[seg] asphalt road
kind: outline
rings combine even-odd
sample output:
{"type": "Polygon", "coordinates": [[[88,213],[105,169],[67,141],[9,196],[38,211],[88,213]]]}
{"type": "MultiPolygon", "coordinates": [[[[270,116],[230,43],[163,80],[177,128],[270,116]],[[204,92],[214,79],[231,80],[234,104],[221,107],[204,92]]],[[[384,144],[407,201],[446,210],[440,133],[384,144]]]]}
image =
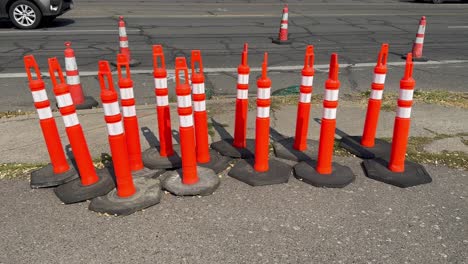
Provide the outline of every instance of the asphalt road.
{"type": "MultiPolygon", "coordinates": [[[[438,5],[408,1],[352,1],[289,1],[290,17],[289,32],[293,45],[279,46],[271,43],[270,37],[277,35],[282,6],[282,2],[266,1],[229,1],[222,3],[211,1],[141,1],[136,5],[130,1],[113,1],[111,6],[107,1],[77,1],[75,9],[59,18],[47,28],[30,31],[15,30],[7,21],[0,22],[0,79],[3,84],[0,88],[0,111],[17,110],[33,110],[23,68],[22,57],[27,54],[35,54],[43,73],[47,73],[47,58],[55,56],[63,58],[64,41],[72,41],[80,71],[89,75],[82,77],[86,93],[98,97],[99,89],[95,76],[98,59],[114,60],[118,47],[117,17],[122,14],[126,17],[130,46],[133,57],[143,63],[134,70],[150,73],[152,67],[151,46],[158,43],[164,46],[168,68],[172,69],[175,56],[190,56],[191,49],[201,49],[203,57],[204,67],[211,69],[212,84],[207,84],[214,94],[232,96],[235,92],[234,71],[226,74],[223,68],[237,68],[243,43],[249,42],[249,65],[260,68],[263,52],[269,52],[269,67],[275,67],[277,72],[287,72],[286,66],[302,66],[305,45],[314,44],[316,52],[316,64],[324,66],[321,72],[326,72],[326,65],[332,52],[338,52],[340,63],[354,64],[372,63],[366,67],[346,67],[341,71],[345,93],[367,90],[374,62],[381,44],[387,41],[390,45],[389,62],[397,63],[402,62],[401,55],[411,50],[420,17],[425,14],[428,22],[423,55],[436,63],[428,65],[418,65],[415,70],[419,89],[466,91],[468,79],[466,69],[468,58],[468,5],[456,2],[438,5]]],[[[137,103],[154,103],[151,74],[136,77],[136,87],[145,87],[144,91],[136,91],[137,103]]],[[[291,77],[283,76],[273,83],[274,90],[297,84],[299,71],[290,71],[291,77]]],[[[387,88],[396,90],[403,71],[402,65],[394,67],[395,73],[387,77],[394,80],[387,88]]],[[[315,86],[323,86],[320,76],[315,86]]],[[[255,86],[255,78],[251,78],[251,85],[255,86]]]]}

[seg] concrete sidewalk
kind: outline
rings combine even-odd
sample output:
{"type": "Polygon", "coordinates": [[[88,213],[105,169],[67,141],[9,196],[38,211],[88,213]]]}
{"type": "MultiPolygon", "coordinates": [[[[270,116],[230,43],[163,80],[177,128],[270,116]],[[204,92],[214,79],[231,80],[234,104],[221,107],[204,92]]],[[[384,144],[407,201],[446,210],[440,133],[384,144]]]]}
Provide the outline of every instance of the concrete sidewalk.
{"type": "MultiPolygon", "coordinates": [[[[334,157],[335,161],[350,167],[356,175],[356,181],[343,189],[316,188],[292,178],[287,184],[252,188],[221,173],[221,186],[212,196],[179,198],[166,193],[160,204],[126,217],[105,216],[87,210],[88,203],[62,205],[51,189],[30,189],[28,181],[23,179],[0,180],[0,191],[2,198],[0,205],[0,220],[2,228],[0,263],[262,263],[465,263],[468,258],[468,239],[466,235],[468,223],[468,174],[466,170],[429,165],[424,165],[433,178],[432,183],[407,189],[402,189],[371,180],[364,176],[359,159],[354,157],[334,157]]],[[[1,162],[47,162],[48,158],[36,116],[31,115],[0,120],[1,162]]],[[[433,137],[435,133],[453,135],[468,132],[468,110],[416,103],[413,109],[411,135],[433,137]]],[[[79,116],[94,158],[109,151],[102,109],[79,111],[79,116]]],[[[360,134],[366,109],[357,103],[342,101],[339,107],[337,125],[340,131],[351,134],[360,134]]],[[[213,119],[227,130],[213,129],[212,141],[219,139],[219,134],[233,132],[233,100],[211,100],[207,106],[213,119]]],[[[285,105],[280,107],[275,106],[272,115],[272,128],[287,136],[293,136],[296,106],[285,105]]],[[[141,106],[137,110],[141,127],[146,127],[152,132],[142,133],[142,149],[154,144],[157,133],[155,110],[151,107],[141,106]]],[[[378,132],[379,137],[391,137],[394,113],[383,111],[378,132]]],[[[309,138],[318,139],[319,125],[315,120],[321,116],[321,106],[314,104],[312,109],[309,138]]],[[[249,112],[249,135],[253,137],[255,109],[249,112]]],[[[177,114],[172,111],[173,129],[178,130],[177,114]]],[[[63,131],[62,118],[57,118],[59,129],[63,131]]],[[[62,132],[63,143],[67,144],[66,135],[62,132]]],[[[448,148],[443,146],[435,151],[448,148]]]]}

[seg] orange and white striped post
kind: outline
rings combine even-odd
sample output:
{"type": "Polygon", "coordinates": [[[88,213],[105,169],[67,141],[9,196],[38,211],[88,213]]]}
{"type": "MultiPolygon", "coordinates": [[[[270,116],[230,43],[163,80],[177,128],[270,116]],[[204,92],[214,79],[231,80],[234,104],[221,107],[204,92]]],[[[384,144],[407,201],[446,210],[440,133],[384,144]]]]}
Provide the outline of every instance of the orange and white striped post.
{"type": "Polygon", "coordinates": [[[262,73],[261,77],[257,81],[257,109],[255,137],[255,160],[254,169],[259,172],[263,172],[268,171],[269,167],[269,154],[270,132],[270,108],[271,102],[270,98],[271,90],[271,79],[267,75],[268,53],[264,53],[264,59],[262,65],[262,73]]]}
{"type": "Polygon", "coordinates": [[[415,41],[412,48],[413,60],[419,60],[423,59],[423,47],[425,34],[426,24],[426,17],[422,16],[419,23],[418,32],[417,32],[415,41]]]}
{"type": "Polygon", "coordinates": [[[57,58],[49,58],[49,71],[53,86],[53,90],[57,100],[58,106],[64,122],[69,140],[79,171],[82,185],[91,185],[95,183],[99,180],[95,170],[82,128],[79,122],[75,107],[72,100],[68,87],[66,83],[59,63],[57,58]]]}
{"type": "Polygon", "coordinates": [[[400,87],[395,120],[390,154],[390,158],[386,157],[382,158],[363,160],[363,166],[367,177],[383,182],[403,188],[429,183],[433,180],[422,165],[409,161],[405,161],[410,127],[410,120],[412,108],[414,87],[416,83],[412,76],[413,72],[413,63],[412,54],[408,53],[406,56],[405,76],[400,80],[400,87]]]}
{"type": "Polygon", "coordinates": [[[165,64],[165,60],[162,45],[153,45],[153,55],[154,73],[153,71],[155,88],[156,104],[158,127],[160,147],[160,155],[165,157],[172,156],[174,153],[172,138],[172,134],[170,112],[169,101],[168,97],[169,91],[167,85],[167,72],[165,64]]]}
{"type": "Polygon", "coordinates": [[[338,61],[338,54],[332,53],[330,61],[329,77],[325,84],[325,92],[323,104],[323,114],[321,122],[320,135],[316,171],[321,174],[332,174],[332,162],[336,122],[336,115],[338,104],[338,99],[340,83],[338,79],[338,72],[339,68],[338,61]]]}
{"type": "Polygon", "coordinates": [[[388,44],[383,44],[380,52],[378,58],[377,64],[374,69],[373,81],[371,85],[371,91],[370,96],[368,101],[368,105],[364,127],[361,143],[364,147],[374,147],[375,143],[375,138],[378,122],[382,100],[387,70],[388,44]]]}
{"type": "MultiPolygon", "coordinates": [[[[110,68],[107,61],[99,61],[99,71],[98,76],[101,89],[101,98],[103,106],[108,133],[108,137],[117,184],[117,195],[120,197],[127,197],[132,196],[136,192],[131,173],[131,166],[129,161],[128,146],[122,123],[122,116],[120,112],[117,93],[114,88],[110,68]]],[[[123,84],[121,72],[121,68],[119,66],[119,85],[123,84]]],[[[129,73],[127,72],[128,81],[130,77],[129,73]]],[[[124,94],[130,91],[126,90],[124,94]]],[[[117,62],[123,63],[121,60],[117,62]]],[[[128,98],[122,100],[129,100],[128,98]]]]}
{"type": "Polygon", "coordinates": [[[136,66],[141,63],[131,57],[131,53],[130,51],[128,38],[126,30],[126,24],[122,15],[121,17],[120,15],[118,24],[119,32],[119,49],[120,49],[119,53],[125,55],[128,59],[130,67],[131,66],[136,66]]]}
{"type": "Polygon", "coordinates": [[[57,186],[69,180],[72,180],[78,176],[73,168],[68,163],[65,155],[55,120],[53,117],[50,105],[45,88],[45,84],[41,76],[41,73],[33,55],[28,55],[24,57],[24,63],[30,88],[39,119],[39,121],[50,159],[52,168],[49,172],[46,167],[31,173],[31,187],[35,188],[57,186]],[[32,74],[33,70],[35,74],[35,79],[32,74]]]}
{"type": "Polygon", "coordinates": [[[194,123],[195,127],[196,147],[196,155],[198,163],[206,163],[210,162],[210,155],[208,141],[208,130],[207,121],[205,86],[205,79],[204,77],[202,59],[200,50],[192,50],[191,55],[191,68],[192,72],[191,76],[192,88],[192,93],[194,108],[194,123]]]}
{"type": "Polygon", "coordinates": [[[404,76],[400,82],[400,88],[398,100],[398,105],[396,113],[392,142],[392,146],[390,160],[388,167],[392,172],[403,172],[405,169],[405,159],[408,140],[410,125],[410,121],[411,111],[415,81],[412,76],[413,70],[412,56],[410,52],[407,57],[405,72],[404,76]]]}
{"type": "Polygon", "coordinates": [[[283,8],[282,15],[278,37],[277,39],[273,39],[272,42],[276,44],[288,44],[292,43],[288,40],[288,6],[286,3],[283,8]]]}
{"type": "Polygon", "coordinates": [[[191,89],[188,80],[189,80],[187,63],[184,57],[177,57],[175,63],[176,90],[179,119],[179,129],[182,160],[182,183],[188,185],[197,183],[199,180],[197,170],[196,148],[194,123],[192,106],[191,89]],[[181,82],[180,74],[184,74],[184,83],[181,82]]]}
{"type": "Polygon", "coordinates": [[[133,81],[131,78],[130,67],[126,56],[122,54],[118,54],[117,59],[118,83],[120,90],[122,108],[125,131],[125,136],[127,143],[128,156],[130,163],[130,167],[132,171],[138,171],[144,168],[142,160],[142,156],[140,140],[138,120],[136,114],[133,86],[133,81]],[[124,76],[123,69],[126,71],[124,76]]]}
{"type": "Polygon", "coordinates": [[[245,42],[244,46],[241,59],[241,63],[238,67],[237,89],[237,93],[235,115],[235,129],[234,133],[233,146],[237,148],[246,148],[247,126],[248,100],[249,77],[250,69],[248,62],[248,44],[245,42]]]}
{"type": "Polygon", "coordinates": [[[296,130],[294,143],[293,148],[297,150],[302,151],[306,150],[307,146],[307,136],[309,124],[309,120],[311,104],[311,99],[313,87],[314,69],[314,49],[312,45],[306,47],[306,52],[304,60],[304,66],[301,73],[302,73],[298,106],[296,122],[296,130]]]}
{"type": "Polygon", "coordinates": [[[338,76],[339,67],[338,60],[338,54],[332,53],[330,61],[329,72],[329,76],[325,83],[325,93],[323,103],[323,113],[321,123],[317,161],[313,160],[310,162],[303,161],[294,166],[295,177],[307,183],[318,187],[341,188],[346,186],[355,180],[355,176],[349,167],[344,166],[332,161],[333,157],[334,142],[336,125],[336,115],[338,104],[338,99],[340,83],[338,76]]]}

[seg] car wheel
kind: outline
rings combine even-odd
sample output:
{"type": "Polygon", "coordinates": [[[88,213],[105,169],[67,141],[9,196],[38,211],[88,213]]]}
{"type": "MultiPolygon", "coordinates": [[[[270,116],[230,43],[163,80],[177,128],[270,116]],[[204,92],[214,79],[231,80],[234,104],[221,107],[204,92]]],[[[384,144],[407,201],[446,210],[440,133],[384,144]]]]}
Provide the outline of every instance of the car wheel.
{"type": "Polygon", "coordinates": [[[22,29],[32,29],[36,28],[40,25],[42,18],[42,14],[38,7],[32,3],[24,0],[14,2],[10,7],[9,12],[10,19],[15,26],[16,27],[22,29]]]}

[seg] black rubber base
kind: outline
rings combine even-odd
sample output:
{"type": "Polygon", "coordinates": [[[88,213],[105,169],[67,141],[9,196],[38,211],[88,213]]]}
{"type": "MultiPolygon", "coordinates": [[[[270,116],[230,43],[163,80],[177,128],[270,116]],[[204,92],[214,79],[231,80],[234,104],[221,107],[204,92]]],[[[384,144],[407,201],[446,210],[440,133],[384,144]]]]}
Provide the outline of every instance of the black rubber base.
{"type": "Polygon", "coordinates": [[[274,158],[269,158],[269,170],[266,172],[257,172],[254,168],[254,159],[244,160],[239,160],[236,164],[228,173],[229,176],[252,186],[261,186],[278,184],[287,183],[292,173],[292,166],[289,165],[274,158]]]}
{"type": "Polygon", "coordinates": [[[419,164],[409,161],[405,161],[405,171],[401,173],[397,173],[393,172],[388,169],[388,161],[378,158],[379,159],[368,160],[364,160],[362,164],[367,177],[372,179],[396,186],[401,188],[405,188],[415,186],[432,182],[432,179],[429,174],[423,166],[419,164]]]}
{"type": "Polygon", "coordinates": [[[142,159],[144,166],[150,169],[156,170],[157,169],[173,169],[180,168],[182,165],[180,145],[174,145],[173,147],[174,151],[173,155],[169,157],[165,157],[161,156],[158,148],[150,148],[142,153],[142,159]]]}
{"type": "Polygon", "coordinates": [[[278,44],[281,45],[288,45],[293,43],[290,40],[282,41],[278,39],[272,38],[270,39],[272,39],[272,43],[278,44]]]}
{"type": "Polygon", "coordinates": [[[159,179],[143,178],[138,178],[133,181],[136,189],[136,193],[129,197],[122,198],[117,195],[117,191],[115,188],[106,195],[92,199],[89,206],[89,210],[101,213],[105,213],[113,215],[129,215],[141,210],[157,204],[160,202],[162,195],[159,179]]]}
{"type": "Polygon", "coordinates": [[[198,167],[199,166],[211,169],[217,174],[225,170],[229,165],[229,164],[232,160],[232,158],[227,156],[220,155],[217,151],[214,150],[210,150],[210,161],[207,163],[198,163],[198,167]]]}
{"type": "Polygon", "coordinates": [[[296,178],[304,182],[312,185],[317,187],[336,188],[340,188],[344,187],[348,185],[354,181],[355,177],[352,171],[349,167],[341,165],[337,163],[333,162],[332,165],[332,174],[321,174],[316,171],[316,160],[312,160],[308,161],[301,162],[294,166],[294,173],[296,178]]]}
{"type": "Polygon", "coordinates": [[[37,170],[32,171],[30,175],[30,184],[31,188],[40,188],[53,187],[58,186],[78,178],[79,176],[72,164],[69,163],[70,168],[67,172],[55,174],[53,171],[53,166],[49,163],[44,167],[37,170]]]}
{"type": "Polygon", "coordinates": [[[372,159],[378,157],[389,157],[391,149],[391,143],[380,139],[375,139],[374,147],[369,148],[361,145],[361,136],[344,136],[340,141],[340,147],[344,148],[354,155],[361,158],[366,159],[372,159]]]}
{"type": "Polygon", "coordinates": [[[158,169],[154,170],[144,167],[143,169],[136,171],[132,171],[132,175],[134,179],[137,178],[143,177],[144,178],[156,178],[160,175],[166,171],[163,169],[158,169]]]}
{"type": "MultiPolygon", "coordinates": [[[[417,58],[413,57],[412,60],[412,61],[421,62],[426,62],[430,60],[425,57],[423,57],[417,58]]],[[[407,56],[406,54],[401,57],[401,58],[406,60],[407,56]]]]}
{"type": "Polygon", "coordinates": [[[84,98],[84,102],[82,104],[76,105],[75,104],[76,109],[80,110],[81,109],[90,109],[98,106],[98,103],[93,97],[89,96],[85,96],[84,98]]]}
{"type": "Polygon", "coordinates": [[[232,145],[233,141],[233,139],[223,139],[223,140],[215,142],[211,144],[211,148],[219,152],[221,155],[230,157],[235,158],[249,159],[254,157],[255,149],[255,140],[253,139],[247,139],[246,142],[246,148],[237,148],[232,145]]]}
{"type": "Polygon", "coordinates": [[[68,204],[80,202],[104,195],[111,191],[115,187],[115,183],[113,178],[110,173],[108,168],[96,170],[99,180],[99,181],[94,184],[87,186],[83,186],[79,178],[59,186],[53,190],[56,195],[63,203],[68,204]]]}
{"type": "Polygon", "coordinates": [[[220,184],[220,180],[214,171],[210,169],[197,166],[197,169],[199,180],[197,183],[188,185],[182,183],[182,170],[180,169],[172,171],[168,171],[161,175],[162,188],[177,196],[192,196],[196,195],[205,196],[210,195],[218,188],[220,184]]]}
{"type": "Polygon", "coordinates": [[[299,162],[302,161],[314,159],[317,157],[318,147],[318,141],[312,140],[307,140],[307,149],[304,151],[299,151],[293,148],[294,142],[294,138],[289,138],[283,139],[272,144],[274,149],[275,155],[280,158],[299,162]]]}

